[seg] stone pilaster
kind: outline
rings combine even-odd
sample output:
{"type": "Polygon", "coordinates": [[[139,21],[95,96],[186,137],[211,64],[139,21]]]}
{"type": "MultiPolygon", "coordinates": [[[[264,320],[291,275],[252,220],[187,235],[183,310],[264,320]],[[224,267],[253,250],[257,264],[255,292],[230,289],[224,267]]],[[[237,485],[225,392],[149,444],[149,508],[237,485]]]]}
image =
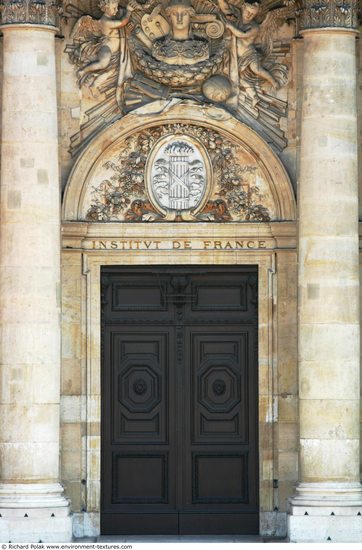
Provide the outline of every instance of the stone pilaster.
{"type": "Polygon", "coordinates": [[[63,490],[59,482],[60,320],[60,235],[58,149],[54,27],[55,21],[48,2],[17,1],[2,2],[2,23],[4,59],[2,115],[0,237],[0,408],[0,540],[4,542],[71,541],[71,519],[69,515],[69,504],[62,494],[63,490]]]}
{"type": "Polygon", "coordinates": [[[332,2],[312,2],[307,0],[302,11],[302,33],[304,40],[303,96],[299,200],[299,336],[300,462],[299,483],[291,503],[289,519],[289,536],[292,541],[360,541],[362,529],[362,497],[359,462],[359,317],[357,145],[355,28],[357,23],[356,1],[332,2]]]}

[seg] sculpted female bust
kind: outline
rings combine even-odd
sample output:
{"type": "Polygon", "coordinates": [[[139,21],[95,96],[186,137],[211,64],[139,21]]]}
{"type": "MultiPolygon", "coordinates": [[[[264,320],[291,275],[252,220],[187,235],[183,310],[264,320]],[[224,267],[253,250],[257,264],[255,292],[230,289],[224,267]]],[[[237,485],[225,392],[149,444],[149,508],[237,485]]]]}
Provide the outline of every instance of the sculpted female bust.
{"type": "Polygon", "coordinates": [[[196,14],[191,4],[190,0],[171,0],[165,11],[171,25],[171,32],[166,36],[156,40],[153,44],[152,54],[155,59],[162,61],[170,65],[192,65],[208,59],[210,55],[208,40],[199,36],[196,36],[191,33],[191,18],[196,14]]]}

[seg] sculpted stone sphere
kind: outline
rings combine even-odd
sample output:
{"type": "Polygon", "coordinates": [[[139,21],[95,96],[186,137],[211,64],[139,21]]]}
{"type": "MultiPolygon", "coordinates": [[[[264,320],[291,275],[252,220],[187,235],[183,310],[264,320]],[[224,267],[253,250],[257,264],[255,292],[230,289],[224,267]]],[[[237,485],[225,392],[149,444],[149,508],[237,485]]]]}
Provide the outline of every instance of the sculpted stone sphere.
{"type": "Polygon", "coordinates": [[[229,78],[223,75],[218,74],[210,77],[209,79],[205,81],[202,87],[202,91],[205,97],[211,101],[216,103],[220,103],[226,101],[230,96],[232,92],[232,86],[229,78]]]}

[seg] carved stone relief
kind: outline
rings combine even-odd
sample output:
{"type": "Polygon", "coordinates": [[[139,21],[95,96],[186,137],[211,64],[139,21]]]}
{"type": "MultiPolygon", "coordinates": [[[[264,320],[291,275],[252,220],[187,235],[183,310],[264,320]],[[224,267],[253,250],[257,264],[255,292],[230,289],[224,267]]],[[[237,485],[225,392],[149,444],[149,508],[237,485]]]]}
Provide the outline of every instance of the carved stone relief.
{"type": "Polygon", "coordinates": [[[207,196],[207,187],[212,185],[210,162],[207,154],[201,143],[187,136],[178,135],[174,137],[166,136],[153,147],[147,160],[145,175],[146,175],[146,188],[149,195],[158,206],[165,217],[175,218],[175,212],[180,216],[187,214],[195,215],[197,211],[201,210],[207,196]]]}
{"type": "Polygon", "coordinates": [[[140,131],[125,139],[122,145],[94,171],[83,201],[83,219],[96,222],[124,221],[133,222],[148,221],[211,221],[216,222],[239,221],[269,221],[275,217],[274,205],[266,178],[250,153],[217,131],[189,124],[166,124],[140,131]]]}
{"type": "Polygon", "coordinates": [[[355,29],[358,27],[358,17],[359,5],[358,0],[303,0],[301,8],[298,12],[300,19],[300,26],[301,30],[317,28],[335,27],[355,29]]]}
{"type": "Polygon", "coordinates": [[[273,39],[279,27],[294,16],[296,0],[284,0],[278,8],[266,9],[265,2],[243,2],[239,8],[225,0],[217,0],[217,4],[209,0],[168,0],[149,0],[143,4],[130,0],[126,8],[119,8],[117,0],[99,0],[99,5],[89,13],[83,16],[71,2],[65,2],[63,15],[73,18],[76,14],[81,15],[74,23],[66,49],[70,60],[76,67],[78,83],[82,93],[91,97],[94,105],[88,112],[88,119],[83,125],[80,133],[72,139],[72,153],[76,154],[102,127],[129,112],[151,115],[166,109],[170,102],[186,100],[201,104],[216,104],[233,113],[235,117],[252,127],[280,152],[287,144],[280,123],[286,112],[286,103],[276,96],[276,91],[288,83],[288,67],[283,61],[289,49],[283,44],[275,44],[273,39]]]}
{"type": "Polygon", "coordinates": [[[54,26],[58,25],[59,4],[58,0],[0,0],[1,25],[6,25],[22,23],[36,24],[54,26]]]}

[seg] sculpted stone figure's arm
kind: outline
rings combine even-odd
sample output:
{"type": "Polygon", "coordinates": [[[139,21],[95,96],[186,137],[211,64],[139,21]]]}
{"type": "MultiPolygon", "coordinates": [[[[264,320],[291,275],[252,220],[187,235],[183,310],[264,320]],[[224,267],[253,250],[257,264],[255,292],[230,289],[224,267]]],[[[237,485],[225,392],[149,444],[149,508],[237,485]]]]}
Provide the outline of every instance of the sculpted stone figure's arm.
{"type": "Polygon", "coordinates": [[[123,16],[119,19],[107,19],[106,22],[106,28],[109,30],[119,29],[125,26],[129,23],[132,11],[134,10],[134,8],[131,4],[127,6],[127,10],[123,16]]]}
{"type": "Polygon", "coordinates": [[[123,18],[118,20],[114,20],[110,21],[108,27],[114,29],[118,29],[123,27],[127,25],[130,20],[130,16],[131,14],[127,9],[127,11],[123,18]]]}
{"type": "Polygon", "coordinates": [[[249,30],[244,31],[239,28],[235,25],[224,19],[224,23],[227,29],[228,28],[237,38],[244,39],[254,39],[257,37],[259,30],[258,26],[253,26],[248,29],[249,30]]]}
{"type": "Polygon", "coordinates": [[[217,0],[218,2],[219,7],[222,13],[226,15],[231,15],[236,16],[236,8],[233,7],[235,6],[230,6],[226,0],[217,0]]]}
{"type": "Polygon", "coordinates": [[[131,14],[134,10],[140,9],[140,5],[134,0],[129,0],[126,10],[121,9],[121,10],[114,19],[107,11],[102,17],[101,22],[103,32],[106,36],[113,31],[124,27],[130,22],[131,14]]]}

